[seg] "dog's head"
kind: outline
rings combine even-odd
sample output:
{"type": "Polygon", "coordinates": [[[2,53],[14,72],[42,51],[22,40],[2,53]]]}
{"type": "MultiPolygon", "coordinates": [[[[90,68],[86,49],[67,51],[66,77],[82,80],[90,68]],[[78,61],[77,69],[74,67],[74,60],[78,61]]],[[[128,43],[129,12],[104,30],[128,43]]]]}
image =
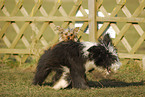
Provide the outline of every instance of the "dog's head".
{"type": "Polygon", "coordinates": [[[59,32],[59,41],[66,41],[70,40],[74,41],[78,41],[78,37],[77,36],[79,29],[78,27],[74,28],[69,28],[65,29],[59,26],[58,25],[57,29],[59,32]]]}
{"type": "Polygon", "coordinates": [[[111,37],[110,39],[109,34],[107,34],[101,39],[99,39],[99,44],[98,42],[97,46],[95,46],[91,47],[88,51],[90,52],[90,58],[94,59],[96,65],[106,68],[108,72],[114,71],[115,72],[118,70],[121,65],[121,63],[118,56],[117,51],[112,42],[111,37]]]}
{"type": "Polygon", "coordinates": [[[106,51],[106,63],[105,63],[107,67],[107,69],[110,73],[110,70],[113,70],[115,72],[119,69],[122,64],[121,63],[118,56],[117,51],[117,50],[113,44],[111,39],[109,35],[110,34],[105,34],[103,38],[104,39],[99,39],[100,45],[104,47],[106,51]],[[106,64],[107,63],[109,64],[106,64]]]}

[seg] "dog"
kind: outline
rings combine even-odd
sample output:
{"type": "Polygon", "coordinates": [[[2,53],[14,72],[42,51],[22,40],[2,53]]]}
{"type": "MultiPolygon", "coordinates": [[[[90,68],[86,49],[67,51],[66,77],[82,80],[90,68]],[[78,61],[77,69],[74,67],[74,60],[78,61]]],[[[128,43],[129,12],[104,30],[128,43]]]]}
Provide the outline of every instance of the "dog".
{"type": "Polygon", "coordinates": [[[69,28],[65,29],[59,26],[58,27],[57,25],[56,30],[58,30],[59,34],[59,42],[64,41],[69,41],[70,40],[78,42],[79,41],[81,37],[78,38],[77,35],[79,31],[79,27],[73,28],[69,28]]]}
{"type": "Polygon", "coordinates": [[[72,88],[83,89],[87,89],[89,88],[88,84],[86,80],[86,75],[85,73],[89,71],[89,70],[97,67],[101,67],[107,70],[108,74],[109,72],[118,70],[121,65],[121,63],[118,56],[117,51],[113,45],[111,39],[107,33],[101,40],[100,38],[98,43],[88,42],[83,42],[67,41],[63,41],[59,43],[54,47],[52,49],[50,48],[44,52],[44,54],[40,57],[37,68],[36,73],[33,80],[33,84],[36,85],[42,85],[43,81],[46,79],[50,72],[55,71],[56,71],[56,73],[53,78],[53,83],[54,83],[52,88],[56,90],[67,88],[70,84],[72,87],[72,88]]]}

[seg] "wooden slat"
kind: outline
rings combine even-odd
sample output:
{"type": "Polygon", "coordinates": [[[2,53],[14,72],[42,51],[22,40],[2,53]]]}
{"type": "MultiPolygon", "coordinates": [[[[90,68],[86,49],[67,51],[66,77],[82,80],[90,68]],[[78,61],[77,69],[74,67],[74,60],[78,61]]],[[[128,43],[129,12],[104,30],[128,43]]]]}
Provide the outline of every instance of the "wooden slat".
{"type": "Polygon", "coordinates": [[[138,59],[142,59],[143,57],[144,56],[145,56],[144,54],[134,54],[122,53],[118,53],[119,57],[122,58],[127,58],[138,59]]]}
{"type": "Polygon", "coordinates": [[[103,0],[97,0],[96,5],[96,10],[98,10],[101,6],[103,2],[103,0]]]}
{"type": "Polygon", "coordinates": [[[97,29],[96,24],[97,26],[96,22],[97,24],[96,19],[96,0],[89,0],[88,2],[89,16],[90,17],[88,17],[90,21],[89,22],[89,41],[95,42],[96,41],[95,37],[97,36],[97,32],[96,34],[97,29]]]}
{"type": "MultiPolygon", "coordinates": [[[[98,39],[108,26],[110,23],[108,22],[104,22],[102,26],[98,31],[96,38],[98,39]]],[[[109,16],[106,10],[102,5],[100,8],[100,10],[104,15],[105,17],[109,17],[109,16]]]]}
{"type": "MultiPolygon", "coordinates": [[[[23,36],[22,39],[22,41],[26,47],[29,47],[30,44],[29,43],[25,36],[23,36]]],[[[20,30],[17,24],[16,23],[12,23],[12,25],[18,35],[19,31],[20,33],[20,30]]]]}
{"type": "Polygon", "coordinates": [[[56,2],[51,11],[49,14],[49,16],[53,16],[61,5],[62,2],[56,2]]]}
{"type": "MultiPolygon", "coordinates": [[[[10,16],[14,16],[18,11],[21,6],[22,6],[23,0],[19,0],[13,10],[11,14],[10,15],[10,16]]],[[[0,39],[6,31],[9,26],[11,23],[10,22],[6,22],[2,28],[2,30],[0,32],[0,39]]]]}
{"type": "MultiPolygon", "coordinates": [[[[131,47],[126,38],[124,36],[121,41],[124,46],[128,52],[130,52],[132,48],[131,47]]],[[[114,30],[117,34],[118,35],[120,31],[116,24],[112,23],[111,24],[111,25],[114,30]]]]}
{"type": "MultiPolygon", "coordinates": [[[[40,40],[41,37],[45,30],[48,25],[48,22],[44,22],[41,28],[39,33],[34,37],[34,38],[33,40],[32,38],[31,49],[35,48],[32,46],[34,45],[36,41],[40,40]]],[[[45,40],[42,38],[43,39],[42,42],[43,45],[46,46],[48,45],[47,42],[46,43],[44,42],[45,40]]]]}
{"type": "MultiPolygon", "coordinates": [[[[68,16],[70,17],[71,16],[75,16],[76,13],[78,9],[81,5],[82,4],[82,0],[73,0],[75,4],[74,6],[73,4],[73,7],[69,13],[68,16]]],[[[62,26],[64,28],[65,28],[69,25],[73,26],[72,22],[71,24],[70,21],[67,21],[63,23],[62,26]]]]}
{"type": "Polygon", "coordinates": [[[3,40],[4,42],[8,48],[12,45],[11,44],[9,40],[5,35],[3,38],[3,40]]]}
{"type": "MultiPolygon", "coordinates": [[[[19,10],[17,9],[21,8],[23,1],[24,0],[17,0],[16,3],[16,5],[11,14],[9,14],[9,13],[6,8],[7,7],[3,7],[2,12],[3,10],[3,13],[7,16],[14,16],[19,10]]],[[[10,48],[11,46],[11,44],[7,37],[6,37],[4,34],[3,39],[7,47],[10,48]]],[[[4,59],[6,59],[10,56],[8,55],[6,55],[5,54],[4,59]]],[[[4,24],[9,25],[10,25],[10,22],[7,22],[4,24]]],[[[17,56],[16,59],[19,59],[18,57],[20,56],[17,56]]],[[[13,25],[14,28],[15,30],[15,27],[13,25]]],[[[5,29],[6,30],[8,27],[5,29]]],[[[3,34],[5,33],[0,33],[3,34]]],[[[14,24],[13,22],[12,26],[13,24],[14,24]]],[[[18,60],[18,61],[19,61],[20,60],[18,60]]]]}
{"type": "MultiPolygon", "coordinates": [[[[80,27],[80,31],[78,33],[78,37],[83,37],[83,36],[85,33],[84,32],[86,29],[88,25],[88,22],[84,22],[81,28],[80,27]]],[[[82,38],[81,40],[83,40],[82,38]]]]}
{"type": "Polygon", "coordinates": [[[2,38],[3,34],[4,34],[11,23],[10,22],[6,22],[2,28],[0,32],[0,38],[2,38]]]}
{"type": "Polygon", "coordinates": [[[41,28],[39,33],[37,34],[36,39],[37,40],[39,40],[42,35],[43,34],[45,30],[48,25],[48,22],[44,22],[41,28]]]}
{"type": "Polygon", "coordinates": [[[58,16],[46,17],[24,17],[20,16],[22,17],[16,16],[14,17],[0,17],[0,21],[36,21],[34,22],[41,21],[88,21],[88,18],[86,17],[80,17],[70,16],[72,17],[68,16],[69,17],[64,16],[56,17],[58,16]]]}
{"type": "MultiPolygon", "coordinates": [[[[127,23],[127,25],[126,23],[117,37],[116,37],[114,41],[114,45],[117,45],[118,43],[126,32],[132,24],[131,23],[127,23]]],[[[144,6],[141,4],[135,11],[132,16],[132,17],[136,17],[142,12],[137,10],[141,10],[142,9],[143,11],[144,6]]],[[[124,9],[127,10],[129,9],[124,9]]],[[[145,1],[144,0],[144,2],[145,2],[145,1]]],[[[143,2],[143,4],[144,4],[144,3],[143,2]]]]}
{"type": "MultiPolygon", "coordinates": [[[[36,35],[40,32],[38,28],[36,27],[35,23],[31,23],[30,25],[32,29],[36,34],[36,35]]],[[[42,37],[40,41],[44,46],[47,44],[47,41],[42,37]],[[44,43],[45,43],[45,44],[44,45],[44,43]]]]}
{"type": "MultiPolygon", "coordinates": [[[[112,10],[111,15],[108,15],[108,13],[104,7],[102,6],[101,5],[100,10],[104,15],[106,17],[114,17],[119,11],[122,6],[124,6],[125,2],[124,4],[124,0],[120,0],[119,4],[115,6],[116,7],[112,10]]],[[[98,31],[97,40],[100,36],[105,30],[109,25],[110,23],[109,22],[105,23],[107,22],[103,23],[103,25],[98,31]]]]}
{"type": "MultiPolygon", "coordinates": [[[[121,1],[120,0],[119,5],[117,5],[111,13],[111,15],[108,15],[107,11],[106,10],[103,6],[100,7],[100,11],[107,17],[113,17],[118,13],[120,9],[124,4],[125,3],[121,1]]],[[[109,25],[111,23],[107,22],[104,22],[102,27],[98,30],[97,38],[97,40],[100,36],[105,30],[109,25]]]]}
{"type": "MultiPolygon", "coordinates": [[[[56,17],[58,16],[48,17],[21,17],[23,16],[8,17],[0,16],[0,21],[36,21],[34,22],[41,21],[89,21],[88,17],[82,17],[68,16],[70,17],[66,16],[62,16],[56,17]]],[[[103,22],[122,22],[137,23],[145,23],[145,18],[138,18],[130,17],[132,18],[126,17],[96,17],[96,21],[103,22]]]]}
{"type": "MultiPolygon", "coordinates": [[[[68,15],[70,17],[71,16],[75,16],[77,11],[78,11],[78,10],[82,3],[82,0],[73,0],[75,4],[73,6],[71,10],[68,15]]],[[[69,21],[65,22],[62,24],[62,28],[63,26],[64,28],[68,26],[69,24],[70,27],[74,27],[74,25],[69,21]]]]}
{"type": "Polygon", "coordinates": [[[138,49],[145,39],[145,31],[144,33],[138,40],[135,44],[130,52],[131,53],[135,53],[137,49],[138,49]]]}
{"type": "Polygon", "coordinates": [[[36,2],[30,14],[31,17],[35,15],[33,14],[37,14],[36,13],[42,4],[42,1],[44,0],[38,0],[37,4],[36,2]]]}
{"type": "Polygon", "coordinates": [[[113,16],[115,16],[119,11],[122,7],[123,6],[125,5],[126,0],[120,0],[120,1],[116,6],[111,13],[110,17],[113,16]]]}
{"type": "Polygon", "coordinates": [[[128,23],[124,25],[117,37],[113,40],[115,46],[116,45],[117,45],[126,32],[130,27],[131,25],[131,23],[128,23]]]}
{"type": "MultiPolygon", "coordinates": [[[[47,12],[45,10],[42,5],[41,5],[40,9],[39,9],[42,15],[44,16],[48,16],[47,12]]],[[[36,4],[38,0],[34,0],[35,2],[36,4]]],[[[41,2],[42,2],[42,1],[41,0],[41,2]]]]}
{"type": "Polygon", "coordinates": [[[56,25],[55,24],[50,22],[49,27],[50,25],[50,27],[56,35],[57,33],[58,35],[58,31],[54,28],[56,28],[56,25]]]}
{"type": "Polygon", "coordinates": [[[9,48],[14,48],[20,39],[27,27],[28,27],[29,23],[30,22],[26,22],[22,27],[20,30],[20,31],[16,36],[12,43],[11,47],[9,48]]]}
{"type": "Polygon", "coordinates": [[[145,0],[143,0],[141,4],[140,3],[139,8],[138,6],[133,14],[133,17],[137,17],[143,10],[145,6],[145,0]]]}
{"type": "Polygon", "coordinates": [[[5,0],[1,0],[0,3],[0,9],[4,6],[5,0]]]}
{"type": "Polygon", "coordinates": [[[50,47],[54,45],[54,44],[58,42],[59,38],[58,30],[57,32],[55,29],[56,27],[54,23],[51,23],[49,24],[51,29],[52,29],[55,34],[54,39],[53,37],[52,41],[49,42],[48,47],[50,47]]]}
{"type": "Polygon", "coordinates": [[[128,17],[131,17],[132,16],[129,10],[128,10],[126,6],[123,6],[122,10],[124,14],[128,17]]]}
{"type": "Polygon", "coordinates": [[[68,16],[66,12],[65,11],[61,5],[59,8],[59,12],[60,12],[62,16],[67,17],[68,16]]]}
{"type": "Polygon", "coordinates": [[[2,49],[1,47],[0,52],[0,53],[11,54],[34,54],[29,50],[31,49],[2,49]]]}
{"type": "Polygon", "coordinates": [[[41,6],[40,9],[40,11],[43,16],[47,16],[48,18],[48,15],[44,8],[41,6]]]}
{"type": "Polygon", "coordinates": [[[2,8],[2,11],[5,15],[10,17],[10,15],[5,6],[2,8]]]}
{"type": "Polygon", "coordinates": [[[16,15],[17,11],[18,12],[22,5],[24,0],[19,0],[16,4],[16,5],[11,14],[9,15],[12,16],[16,15]]]}
{"type": "Polygon", "coordinates": [[[97,39],[100,37],[105,30],[109,25],[111,23],[107,22],[104,22],[100,29],[98,31],[97,35],[97,39]]]}
{"type": "MultiPolygon", "coordinates": [[[[30,15],[31,17],[35,15],[38,9],[40,9],[41,14],[44,16],[48,16],[48,15],[42,6],[42,1],[44,0],[41,0],[37,1],[39,0],[34,0],[35,4],[35,5],[32,10],[30,15]]],[[[30,25],[32,29],[36,34],[36,36],[39,32],[39,30],[36,26],[34,22],[33,21],[30,25]]],[[[22,9],[21,12],[23,15],[28,17],[29,16],[25,8],[24,7],[20,8],[22,9]]],[[[47,44],[46,40],[42,37],[40,41],[43,45],[47,45],[47,44]]],[[[23,55],[22,62],[25,62],[26,58],[27,60],[28,55],[25,55],[24,57],[23,55]]],[[[35,48],[33,44],[35,43],[30,43],[32,44],[28,47],[26,48],[29,48],[34,49],[35,48]],[[33,47],[34,48],[32,48],[32,47],[33,47]]],[[[22,38],[23,38],[23,37],[22,36],[22,38]]],[[[36,53],[36,52],[35,51],[35,53],[36,53]]],[[[38,53],[38,52],[37,51],[37,53],[38,53]]]]}
{"type": "Polygon", "coordinates": [[[82,0],[74,0],[75,4],[74,4],[72,9],[69,14],[69,16],[74,16],[76,13],[78,9],[82,3],[82,0]],[[75,3],[75,1],[76,1],[76,2],[75,3]]]}
{"type": "Polygon", "coordinates": [[[104,22],[124,22],[137,23],[145,23],[145,18],[136,18],[130,17],[132,18],[124,17],[97,17],[97,21],[104,22]]]}
{"type": "Polygon", "coordinates": [[[84,6],[80,6],[80,8],[79,8],[84,17],[88,17],[88,15],[83,7],[84,6]]]}
{"type": "Polygon", "coordinates": [[[99,10],[102,12],[105,17],[109,17],[108,13],[104,7],[105,6],[101,6],[99,10]]]}
{"type": "Polygon", "coordinates": [[[142,28],[137,24],[133,24],[134,27],[137,31],[140,36],[142,36],[144,32],[142,28]]]}

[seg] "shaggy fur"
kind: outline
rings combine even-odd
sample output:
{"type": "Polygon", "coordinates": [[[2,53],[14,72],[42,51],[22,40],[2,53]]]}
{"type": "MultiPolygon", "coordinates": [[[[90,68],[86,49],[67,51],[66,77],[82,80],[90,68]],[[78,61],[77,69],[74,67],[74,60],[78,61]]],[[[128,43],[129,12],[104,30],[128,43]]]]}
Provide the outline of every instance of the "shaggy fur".
{"type": "Polygon", "coordinates": [[[36,84],[42,85],[43,82],[51,71],[56,71],[56,75],[53,78],[54,85],[53,88],[55,89],[59,89],[68,87],[71,83],[73,88],[87,89],[89,87],[86,80],[86,76],[85,72],[86,72],[89,70],[98,66],[102,67],[108,70],[109,73],[111,69],[117,70],[120,66],[120,64],[118,56],[116,50],[112,44],[112,42],[108,34],[103,37],[105,38],[98,40],[101,42],[97,43],[87,42],[82,42],[66,41],[61,42],[52,48],[49,49],[45,51],[45,52],[40,58],[38,64],[37,69],[33,82],[34,85],[38,85],[36,84]],[[94,65],[87,64],[90,63],[90,62],[94,64],[94,65]]]}
{"type": "Polygon", "coordinates": [[[59,26],[58,27],[57,25],[56,30],[58,30],[59,34],[59,42],[64,41],[69,41],[70,40],[78,42],[79,41],[81,37],[78,38],[77,35],[79,31],[79,28],[78,27],[74,28],[69,28],[65,29],[59,26]]]}

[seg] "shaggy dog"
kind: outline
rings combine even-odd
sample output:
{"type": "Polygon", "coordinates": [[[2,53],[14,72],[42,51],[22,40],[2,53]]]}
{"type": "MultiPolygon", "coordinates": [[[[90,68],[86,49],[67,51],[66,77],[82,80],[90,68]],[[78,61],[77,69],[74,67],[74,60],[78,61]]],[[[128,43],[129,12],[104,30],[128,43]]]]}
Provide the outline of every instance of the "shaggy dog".
{"type": "Polygon", "coordinates": [[[62,89],[67,87],[71,84],[73,88],[85,89],[89,88],[89,87],[86,80],[86,72],[91,69],[99,66],[100,67],[107,69],[108,73],[109,72],[112,70],[116,71],[120,66],[121,64],[118,57],[116,50],[113,45],[111,40],[108,34],[107,34],[102,38],[104,39],[100,39],[98,43],[86,42],[65,41],[59,43],[52,48],[49,49],[45,51],[45,52],[40,58],[38,64],[37,69],[33,82],[34,85],[42,85],[43,82],[51,71],[56,71],[56,73],[54,77],[53,78],[54,85],[53,86],[54,89],[62,89]]]}

